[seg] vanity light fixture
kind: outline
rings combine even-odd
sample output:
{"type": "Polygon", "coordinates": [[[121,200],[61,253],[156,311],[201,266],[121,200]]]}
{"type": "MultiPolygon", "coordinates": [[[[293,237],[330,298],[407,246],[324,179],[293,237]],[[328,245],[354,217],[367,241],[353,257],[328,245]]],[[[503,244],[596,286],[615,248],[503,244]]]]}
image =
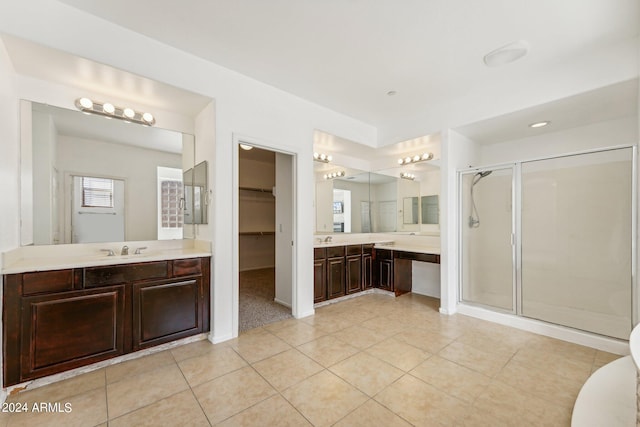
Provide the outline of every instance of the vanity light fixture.
{"type": "Polygon", "coordinates": [[[155,124],[155,118],[151,113],[145,112],[139,112],[127,107],[119,107],[107,102],[101,103],[91,100],[88,98],[84,97],[76,100],[74,105],[81,111],[88,114],[95,114],[103,116],[107,118],[114,118],[134,123],[141,124],[145,126],[151,126],[155,124]]]}
{"type": "Polygon", "coordinates": [[[332,161],[332,157],[333,156],[322,153],[314,152],[313,155],[314,160],[317,161],[321,162],[328,163],[332,161]]]}
{"type": "Polygon", "coordinates": [[[415,175],[407,172],[403,172],[400,174],[400,178],[408,180],[415,180],[415,175]]]}
{"type": "Polygon", "coordinates": [[[406,165],[411,163],[415,163],[429,160],[433,159],[433,153],[425,153],[421,155],[407,156],[408,157],[398,159],[398,164],[401,165],[406,165]]]}
{"type": "Polygon", "coordinates": [[[244,150],[248,151],[254,148],[253,146],[246,144],[241,144],[243,143],[239,144],[240,148],[244,150]]]}
{"type": "Polygon", "coordinates": [[[326,180],[330,179],[334,179],[336,178],[345,176],[345,171],[337,171],[339,172],[327,173],[329,174],[324,174],[323,178],[326,180]]]}

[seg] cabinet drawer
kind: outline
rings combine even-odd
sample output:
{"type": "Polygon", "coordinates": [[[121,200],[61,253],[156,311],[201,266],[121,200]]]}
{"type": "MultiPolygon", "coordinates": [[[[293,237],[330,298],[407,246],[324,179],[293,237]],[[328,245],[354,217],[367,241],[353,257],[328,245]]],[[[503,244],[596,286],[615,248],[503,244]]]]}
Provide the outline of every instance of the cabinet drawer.
{"type": "Polygon", "coordinates": [[[326,252],[325,248],[314,248],[314,259],[322,259],[326,258],[326,252]]]}
{"type": "Polygon", "coordinates": [[[346,254],[347,256],[354,255],[358,255],[362,254],[362,245],[350,245],[346,247],[346,254]]]}
{"type": "Polygon", "coordinates": [[[168,261],[160,261],[158,262],[151,262],[136,264],[127,264],[111,266],[91,267],[85,269],[85,288],[97,287],[102,286],[154,279],[168,278],[168,261]]]}
{"type": "Polygon", "coordinates": [[[68,291],[73,289],[73,270],[61,270],[26,273],[22,274],[23,295],[33,295],[42,293],[68,291]]]}
{"type": "Polygon", "coordinates": [[[182,259],[173,261],[173,276],[175,277],[184,276],[201,275],[202,273],[201,259],[196,258],[194,259],[182,259]]]}
{"type": "Polygon", "coordinates": [[[326,252],[327,258],[342,257],[346,256],[345,255],[345,247],[343,246],[338,246],[334,247],[330,247],[326,248],[326,252]]]}
{"type": "Polygon", "coordinates": [[[362,247],[363,254],[372,254],[374,249],[374,244],[363,244],[362,247]]]}

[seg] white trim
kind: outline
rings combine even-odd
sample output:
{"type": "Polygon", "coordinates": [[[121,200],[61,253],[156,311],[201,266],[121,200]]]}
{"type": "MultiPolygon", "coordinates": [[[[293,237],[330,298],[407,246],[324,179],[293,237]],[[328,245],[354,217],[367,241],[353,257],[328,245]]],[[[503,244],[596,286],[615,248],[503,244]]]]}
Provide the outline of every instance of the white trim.
{"type": "Polygon", "coordinates": [[[227,334],[219,336],[214,336],[213,334],[209,334],[206,339],[214,344],[217,344],[230,340],[234,338],[233,334],[227,334]]]}
{"type": "Polygon", "coordinates": [[[627,341],[615,339],[541,321],[511,314],[497,312],[489,309],[465,304],[462,303],[458,305],[458,313],[484,320],[558,339],[616,354],[623,355],[629,355],[629,345],[627,341]]]}
{"type": "Polygon", "coordinates": [[[274,298],[274,302],[275,302],[281,305],[291,309],[292,308],[291,304],[288,303],[277,298],[274,298]]]}
{"type": "Polygon", "coordinates": [[[233,133],[233,138],[232,186],[233,184],[232,197],[232,283],[232,338],[238,337],[239,318],[239,233],[239,144],[245,143],[255,147],[292,156],[292,231],[293,245],[291,262],[292,292],[292,315],[296,318],[305,316],[298,316],[299,304],[298,298],[299,292],[299,281],[297,275],[297,260],[296,251],[298,234],[297,229],[297,200],[296,196],[297,186],[297,164],[299,157],[297,153],[280,148],[276,144],[260,139],[233,133]]]}

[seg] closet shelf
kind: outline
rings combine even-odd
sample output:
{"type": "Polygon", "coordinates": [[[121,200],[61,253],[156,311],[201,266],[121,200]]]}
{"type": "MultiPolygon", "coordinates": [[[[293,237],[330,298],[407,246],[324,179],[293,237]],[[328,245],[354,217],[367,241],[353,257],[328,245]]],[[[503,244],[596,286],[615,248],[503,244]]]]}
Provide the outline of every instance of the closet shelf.
{"type": "Polygon", "coordinates": [[[273,195],[273,193],[271,188],[266,188],[248,187],[240,186],[239,189],[244,191],[248,191],[262,193],[268,193],[272,195],[273,195]]]}
{"type": "Polygon", "coordinates": [[[245,236],[264,236],[275,235],[275,231],[242,231],[238,233],[240,234],[238,235],[245,236]]]}

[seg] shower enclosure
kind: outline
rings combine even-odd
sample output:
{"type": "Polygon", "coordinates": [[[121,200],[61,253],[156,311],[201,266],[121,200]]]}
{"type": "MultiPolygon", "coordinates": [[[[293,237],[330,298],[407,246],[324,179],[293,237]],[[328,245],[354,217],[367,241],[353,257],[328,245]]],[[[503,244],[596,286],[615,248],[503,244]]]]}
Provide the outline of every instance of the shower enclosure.
{"type": "Polygon", "coordinates": [[[633,219],[635,210],[634,181],[635,148],[623,147],[515,163],[508,166],[460,172],[460,295],[462,301],[498,310],[616,338],[628,339],[633,321],[633,279],[635,267],[632,240],[635,230],[633,219]]]}

